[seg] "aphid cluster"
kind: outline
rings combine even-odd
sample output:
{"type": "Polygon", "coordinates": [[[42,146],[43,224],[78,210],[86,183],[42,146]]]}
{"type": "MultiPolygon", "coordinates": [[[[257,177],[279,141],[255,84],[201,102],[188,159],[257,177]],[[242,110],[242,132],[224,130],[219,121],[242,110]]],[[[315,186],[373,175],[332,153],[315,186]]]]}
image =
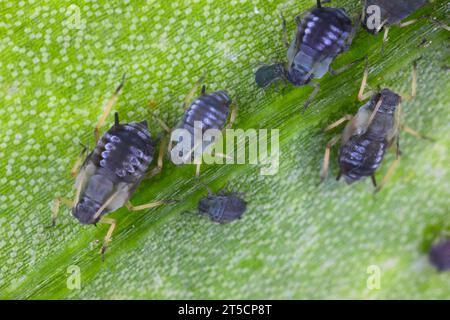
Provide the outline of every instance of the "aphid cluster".
{"type": "MultiPolygon", "coordinates": [[[[287,62],[261,66],[254,75],[257,87],[266,88],[278,80],[298,86],[310,85],[315,89],[303,106],[306,110],[321,87],[314,79],[319,79],[329,72],[335,75],[366,59],[366,66],[358,97],[360,101],[369,99],[354,116],[347,115],[327,127],[326,131],[333,129],[346,121],[349,121],[342,134],[331,139],[326,147],[321,175],[322,180],[326,178],[330,162],[331,148],[341,142],[338,159],[340,171],[338,178],[342,177],[349,184],[369,176],[378,190],[385,184],[400,159],[399,134],[401,129],[420,138],[424,137],[400,122],[401,102],[415,96],[417,84],[417,63],[413,62],[412,87],[410,97],[404,97],[388,88],[364,94],[369,73],[367,56],[337,70],[332,69],[331,65],[338,55],[348,50],[360,23],[373,34],[385,29],[384,43],[387,39],[387,31],[391,25],[407,26],[415,21],[400,23],[427,2],[419,0],[408,1],[368,0],[363,2],[364,15],[353,19],[341,8],[325,7],[317,0],[317,6],[296,18],[297,27],[291,44],[287,39],[286,22],[283,16],[284,43],[287,49],[287,62]],[[395,145],[397,158],[380,185],[376,183],[375,174],[382,162],[387,149],[395,145]],[[371,17],[367,14],[374,5],[380,9],[380,24],[375,28],[369,28],[371,17]]],[[[88,154],[84,149],[71,172],[76,177],[74,201],[58,197],[52,211],[54,226],[61,202],[72,207],[72,214],[83,224],[105,223],[111,225],[104,239],[101,252],[104,253],[116,225],[116,220],[104,216],[124,205],[130,210],[144,210],[172,202],[168,200],[133,206],[129,200],[142,181],[160,172],[163,166],[164,155],[173,151],[174,147],[171,142],[161,141],[156,166],[153,170],[148,170],[154,158],[158,142],[151,135],[146,121],[127,123],[121,123],[116,112],[114,125],[99,138],[99,130],[104,124],[124,84],[124,79],[105,106],[104,111],[94,130],[97,146],[88,154]]],[[[183,107],[184,115],[176,128],[185,129],[190,135],[194,135],[194,123],[199,121],[202,130],[231,128],[237,116],[237,106],[225,89],[206,94],[206,87],[202,86],[201,95],[194,99],[200,80],[186,96],[183,107]]],[[[198,202],[198,213],[208,215],[212,221],[222,224],[241,218],[248,205],[239,193],[229,191],[213,192],[208,187],[208,194],[198,202]]],[[[434,246],[430,253],[430,259],[440,270],[449,269],[449,246],[448,242],[434,246]]],[[[184,162],[191,159],[197,147],[193,142],[184,162]]],[[[156,118],[169,135],[173,130],[161,120],[156,118]]],[[[199,175],[200,164],[195,174],[199,175]]],[[[207,146],[202,144],[202,151],[207,146]]]]}

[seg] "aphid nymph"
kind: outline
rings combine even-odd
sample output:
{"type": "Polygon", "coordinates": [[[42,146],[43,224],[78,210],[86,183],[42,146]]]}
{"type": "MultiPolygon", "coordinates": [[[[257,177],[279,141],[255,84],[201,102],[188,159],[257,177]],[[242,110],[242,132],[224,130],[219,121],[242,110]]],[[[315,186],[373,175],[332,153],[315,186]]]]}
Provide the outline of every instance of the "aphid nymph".
{"type": "MultiPolygon", "coordinates": [[[[231,128],[235,121],[237,114],[237,103],[231,99],[227,91],[223,90],[207,93],[204,84],[202,87],[201,95],[193,100],[193,98],[203,78],[203,76],[188,94],[183,105],[185,111],[182,120],[175,129],[183,129],[189,134],[191,143],[190,151],[183,155],[183,163],[192,163],[194,152],[197,148],[201,147],[203,152],[213,141],[202,141],[196,144],[194,137],[194,128],[195,122],[200,123],[202,135],[208,130],[213,129],[222,130],[231,128]]],[[[172,151],[178,152],[172,144],[172,139],[168,146],[169,155],[172,151]]],[[[172,131],[165,123],[158,119],[158,120],[170,135],[172,131]]],[[[197,164],[196,175],[199,176],[200,172],[200,164],[197,164]]],[[[222,157],[226,157],[225,155],[216,153],[215,156],[222,157]]],[[[177,143],[179,143],[183,140],[179,139],[177,143]]]]}
{"type": "MultiPolygon", "coordinates": [[[[366,68],[358,98],[361,102],[371,96],[369,101],[359,109],[355,116],[347,115],[327,127],[325,131],[331,130],[345,122],[349,121],[342,134],[335,137],[329,141],[326,147],[321,176],[323,181],[327,175],[331,148],[340,141],[339,163],[340,171],[338,178],[343,177],[348,185],[365,177],[372,177],[373,184],[380,190],[392,174],[400,159],[399,135],[400,129],[417,137],[424,138],[422,135],[400,123],[402,96],[386,88],[375,93],[371,92],[364,94],[368,73],[368,64],[366,60],[366,68]],[[378,187],[376,182],[375,173],[381,164],[387,149],[395,144],[397,157],[378,187]]],[[[415,60],[413,71],[412,81],[411,98],[416,96],[417,67],[415,60]]]]}
{"type": "Polygon", "coordinates": [[[373,34],[377,34],[384,29],[384,34],[381,52],[384,52],[385,45],[388,40],[389,31],[391,26],[395,26],[402,28],[413,24],[427,17],[431,22],[448,31],[450,31],[449,27],[443,23],[435,19],[428,16],[423,16],[419,18],[404,22],[401,22],[407,18],[430,1],[424,0],[362,0],[363,6],[362,23],[364,28],[369,32],[373,34]]]}
{"type": "Polygon", "coordinates": [[[318,0],[316,7],[308,11],[301,17],[296,17],[297,27],[294,40],[289,45],[286,27],[286,22],[283,17],[284,42],[287,49],[287,64],[281,63],[276,63],[272,65],[263,65],[255,72],[255,81],[259,87],[265,88],[278,80],[291,83],[295,86],[300,86],[309,85],[314,87],[314,91],[304,105],[304,109],[306,109],[320,89],[320,85],[311,80],[321,78],[328,72],[332,74],[337,74],[346,70],[353,65],[361,61],[361,58],[337,70],[331,69],[331,64],[338,55],[346,51],[349,47],[352,41],[356,29],[353,25],[351,20],[343,9],[331,7],[323,7],[320,0],[318,0]]]}
{"type": "Polygon", "coordinates": [[[369,32],[375,34],[383,29],[388,30],[390,26],[395,25],[402,27],[410,25],[418,20],[409,21],[405,23],[401,23],[401,22],[427,3],[427,0],[397,0],[393,1],[389,0],[362,0],[364,5],[363,22],[364,28],[369,32]],[[378,27],[376,24],[377,20],[379,23],[378,27]],[[379,13],[379,17],[375,16],[379,13]]]}
{"type": "Polygon", "coordinates": [[[52,213],[52,220],[55,225],[60,203],[64,203],[72,208],[72,215],[82,224],[88,224],[105,223],[111,225],[105,238],[101,252],[104,253],[116,224],[114,219],[103,217],[108,213],[116,210],[125,205],[131,211],[148,209],[164,204],[164,200],[134,207],[129,200],[141,182],[146,177],[149,166],[153,159],[156,147],[156,142],[150,134],[146,121],[127,123],[120,123],[118,113],[115,113],[115,124],[98,140],[98,131],[103,125],[111,109],[114,104],[123,85],[123,80],[104,108],[104,112],[95,128],[96,146],[86,157],[84,161],[82,159],[88,150],[84,149],[71,172],[76,178],[75,186],[76,192],[74,201],[63,198],[56,198],[52,213]]]}
{"type": "Polygon", "coordinates": [[[208,191],[208,195],[200,200],[198,204],[198,209],[200,214],[208,215],[212,221],[221,224],[229,223],[237,219],[241,219],[242,215],[246,210],[247,205],[245,201],[241,198],[241,194],[235,192],[231,192],[223,190],[216,194],[209,187],[205,185],[208,191]]]}

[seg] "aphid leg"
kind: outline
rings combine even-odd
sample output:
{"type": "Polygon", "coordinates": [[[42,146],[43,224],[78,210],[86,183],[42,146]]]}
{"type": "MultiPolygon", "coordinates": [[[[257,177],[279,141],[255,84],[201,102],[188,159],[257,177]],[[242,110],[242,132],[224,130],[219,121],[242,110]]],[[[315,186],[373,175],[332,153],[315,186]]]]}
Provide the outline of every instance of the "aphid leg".
{"type": "Polygon", "coordinates": [[[376,193],[380,191],[387,183],[390,179],[395,171],[395,170],[398,165],[400,161],[401,157],[399,156],[398,158],[394,160],[394,161],[389,168],[386,174],[383,178],[380,184],[376,187],[375,192],[376,193]]]}
{"type": "Polygon", "coordinates": [[[429,17],[430,21],[439,27],[447,31],[450,31],[450,27],[446,25],[446,24],[441,21],[438,20],[433,17],[429,17]]]}
{"type": "Polygon", "coordinates": [[[105,105],[103,109],[103,111],[102,115],[96,125],[94,129],[95,142],[97,143],[99,139],[99,130],[104,124],[106,119],[115,103],[117,102],[118,96],[120,92],[124,85],[125,79],[125,74],[124,74],[121,82],[113,94],[105,105]]]}
{"type": "Polygon", "coordinates": [[[311,82],[308,84],[314,88],[314,89],[312,93],[310,95],[307,101],[305,102],[302,113],[304,113],[307,109],[316,96],[320,90],[320,85],[319,83],[311,82]]]}
{"type": "Polygon", "coordinates": [[[400,128],[405,132],[417,138],[422,139],[433,141],[434,141],[434,139],[426,136],[405,125],[404,124],[400,124],[400,128]]]}
{"type": "Polygon", "coordinates": [[[330,67],[329,70],[330,74],[335,75],[339,74],[345,71],[355,65],[358,64],[366,59],[366,57],[364,57],[359,59],[358,59],[354,61],[349,64],[342,67],[336,70],[335,70],[330,67]]]}
{"type": "Polygon", "coordinates": [[[383,100],[380,98],[376,104],[374,109],[371,114],[368,120],[366,126],[365,124],[365,128],[368,128],[371,124],[379,110],[379,109],[381,106],[383,100]]]}
{"type": "Polygon", "coordinates": [[[396,159],[397,159],[401,156],[400,141],[400,135],[397,134],[396,143],[396,159]]]}
{"type": "Polygon", "coordinates": [[[231,129],[235,122],[237,117],[238,107],[237,103],[234,100],[230,107],[232,108],[230,115],[230,118],[228,123],[226,127],[226,129],[231,129]]]}
{"type": "Polygon", "coordinates": [[[283,42],[286,48],[289,48],[290,46],[290,44],[288,40],[287,23],[285,18],[282,12],[280,12],[280,14],[282,21],[283,38],[283,42]]]}
{"type": "Polygon", "coordinates": [[[200,175],[201,163],[197,163],[199,164],[196,164],[196,177],[199,177],[200,175]]]}
{"type": "Polygon", "coordinates": [[[172,128],[171,128],[161,119],[153,114],[152,115],[155,119],[166,132],[167,133],[169,137],[168,141],[165,141],[168,139],[164,137],[160,143],[159,156],[158,154],[157,166],[144,178],[147,179],[153,177],[161,171],[163,166],[163,160],[164,154],[166,150],[171,150],[172,148],[172,141],[170,138],[172,131],[172,128]]]}
{"type": "Polygon", "coordinates": [[[166,151],[166,147],[167,141],[166,143],[167,138],[163,138],[160,144],[158,157],[157,162],[157,166],[150,171],[145,178],[146,179],[150,178],[160,173],[163,167],[163,161],[164,155],[166,151]]]}
{"type": "Polygon", "coordinates": [[[83,162],[86,156],[88,150],[86,146],[84,146],[82,150],[76,160],[74,165],[71,170],[70,173],[72,177],[76,177],[83,162]]]}
{"type": "Polygon", "coordinates": [[[73,206],[73,201],[69,199],[61,197],[59,197],[54,200],[54,203],[51,211],[52,213],[52,222],[51,227],[55,227],[56,223],[56,221],[59,211],[60,205],[63,204],[69,207],[69,208],[73,206]]]}
{"type": "Polygon", "coordinates": [[[386,44],[388,41],[389,27],[385,26],[384,29],[384,34],[382,44],[381,51],[381,55],[384,55],[384,52],[386,44]]]}
{"type": "Polygon", "coordinates": [[[372,96],[373,95],[373,91],[370,91],[366,93],[364,93],[365,89],[367,85],[368,76],[369,74],[369,69],[368,58],[366,55],[365,60],[365,68],[364,72],[363,77],[358,95],[358,99],[359,101],[363,101],[372,96]]]}
{"type": "Polygon", "coordinates": [[[329,163],[331,148],[338,143],[341,137],[341,135],[338,135],[333,138],[327,143],[324,156],[322,169],[320,175],[322,183],[323,182],[327,176],[328,173],[329,163]]]}
{"type": "Polygon", "coordinates": [[[416,59],[413,63],[412,79],[411,88],[411,97],[414,98],[416,97],[417,93],[417,61],[416,59]]]}
{"type": "Polygon", "coordinates": [[[117,223],[115,219],[103,217],[99,222],[100,223],[105,224],[109,224],[110,226],[104,238],[103,244],[100,252],[102,256],[102,260],[104,261],[104,255],[108,244],[111,240],[112,235],[117,223]]]}
{"type": "Polygon", "coordinates": [[[160,200],[162,201],[157,201],[150,203],[136,206],[132,205],[130,201],[129,200],[126,204],[127,209],[130,211],[139,211],[153,208],[166,204],[174,202],[175,200],[168,201],[164,201],[160,200]]]}
{"type": "Polygon", "coordinates": [[[349,121],[353,119],[353,116],[348,114],[338,120],[328,126],[324,129],[324,133],[325,132],[329,131],[337,127],[343,123],[347,121],[349,121]]]}
{"type": "MultiPolygon", "coordinates": [[[[192,89],[189,91],[184,100],[183,105],[183,109],[186,110],[190,105],[195,96],[199,86],[201,85],[204,80],[206,76],[206,70],[204,73],[194,85],[192,89]]],[[[202,95],[204,91],[203,87],[202,86],[202,95]]]]}
{"type": "Polygon", "coordinates": [[[417,93],[417,81],[418,77],[417,66],[417,61],[418,61],[423,57],[421,57],[413,61],[413,66],[411,78],[411,92],[408,94],[403,94],[401,95],[403,100],[407,101],[411,101],[412,99],[416,97],[417,93]]]}
{"type": "Polygon", "coordinates": [[[152,116],[166,132],[170,134],[172,129],[161,119],[152,113],[151,114],[152,116]]]}
{"type": "Polygon", "coordinates": [[[207,189],[208,193],[208,195],[213,195],[214,193],[210,187],[198,177],[197,176],[197,180],[199,184],[200,184],[207,189]]]}

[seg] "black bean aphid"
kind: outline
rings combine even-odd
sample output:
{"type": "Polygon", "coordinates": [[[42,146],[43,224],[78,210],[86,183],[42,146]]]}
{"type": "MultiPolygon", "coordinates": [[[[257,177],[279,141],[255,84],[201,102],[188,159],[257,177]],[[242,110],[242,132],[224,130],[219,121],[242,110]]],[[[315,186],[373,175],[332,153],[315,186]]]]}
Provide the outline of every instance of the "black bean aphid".
{"type": "Polygon", "coordinates": [[[102,216],[123,206],[129,199],[144,177],[150,164],[153,160],[156,144],[149,133],[146,121],[135,123],[120,123],[116,112],[115,117],[115,123],[100,139],[92,152],[88,155],[80,169],[76,182],[76,187],[80,193],[77,202],[73,208],[72,213],[82,224],[96,224],[102,216]]]}
{"type": "MultiPolygon", "coordinates": [[[[386,28],[395,25],[401,25],[401,22],[427,3],[427,0],[398,0],[394,1],[386,0],[363,0],[365,12],[363,16],[364,18],[363,25],[366,30],[374,34],[378,33],[382,28],[386,28]],[[380,11],[380,17],[371,16],[369,13],[375,14],[375,10],[369,10],[375,7],[374,6],[378,7],[380,11]],[[380,26],[375,25],[375,18],[380,22],[380,26]]],[[[408,26],[412,22],[407,22],[408,26]]]]}
{"type": "MultiPolygon", "coordinates": [[[[332,129],[347,121],[349,121],[342,135],[336,136],[328,142],[325,153],[321,175],[322,181],[326,177],[328,170],[330,153],[331,147],[341,141],[341,146],[339,156],[339,161],[340,171],[338,178],[343,177],[348,184],[352,183],[368,176],[372,177],[373,184],[377,187],[377,192],[386,183],[397,165],[400,158],[399,139],[399,133],[400,129],[417,137],[424,138],[420,134],[400,123],[399,118],[401,111],[401,107],[402,97],[389,89],[383,89],[375,93],[370,92],[364,95],[364,89],[366,85],[368,74],[368,65],[366,62],[366,68],[358,99],[363,102],[369,95],[372,99],[360,108],[355,116],[347,115],[329,126],[324,130],[327,131],[332,129]],[[397,158],[391,166],[383,180],[379,186],[376,184],[375,173],[379,167],[384,157],[386,149],[395,144],[397,151],[397,158]]],[[[417,80],[416,62],[414,62],[411,97],[415,97],[416,93],[416,78],[417,80]]]]}
{"type": "MultiPolygon", "coordinates": [[[[203,135],[207,130],[212,129],[222,130],[226,128],[231,128],[235,121],[237,114],[237,104],[233,101],[225,90],[221,90],[214,92],[206,93],[206,87],[202,85],[201,95],[193,100],[198,87],[203,80],[203,76],[196,84],[186,97],[183,105],[185,112],[181,121],[175,129],[183,129],[189,134],[191,143],[190,151],[183,155],[183,159],[182,163],[191,163],[194,157],[194,153],[197,148],[201,147],[203,151],[214,141],[201,141],[202,145],[195,144],[194,133],[194,128],[195,122],[199,122],[201,129],[203,135]]],[[[157,119],[170,135],[172,131],[162,120],[157,119]]],[[[173,150],[172,139],[169,143],[168,150],[169,154],[173,150]]],[[[197,164],[196,176],[200,175],[200,164],[197,164]]],[[[225,155],[215,153],[218,156],[225,157],[225,155]]],[[[182,137],[179,138],[178,143],[182,142],[182,137]]]]}
{"type": "Polygon", "coordinates": [[[206,186],[208,190],[208,195],[200,200],[198,204],[198,209],[200,214],[208,215],[212,221],[222,224],[228,223],[237,219],[241,219],[242,215],[246,210],[247,203],[241,198],[242,195],[238,193],[223,190],[216,194],[212,192],[210,188],[206,186]]]}
{"type": "Polygon", "coordinates": [[[402,21],[411,15],[421,7],[429,2],[426,0],[394,0],[396,1],[388,0],[362,0],[364,5],[363,20],[363,26],[369,33],[376,34],[383,29],[385,30],[385,35],[384,35],[382,51],[383,52],[385,44],[388,39],[388,34],[390,26],[395,25],[399,27],[406,27],[418,21],[418,19],[413,20],[402,23],[402,21]]]}
{"type": "Polygon", "coordinates": [[[437,270],[441,272],[446,271],[450,271],[450,239],[446,239],[439,242],[431,247],[429,251],[429,261],[437,270]]]}
{"type": "MultiPolygon", "coordinates": [[[[81,162],[87,150],[83,151],[72,170],[72,175],[76,177],[76,195],[73,201],[62,198],[57,198],[52,211],[53,225],[55,224],[59,208],[61,202],[71,207],[73,216],[82,224],[88,224],[105,223],[111,225],[105,238],[101,253],[104,253],[117,221],[110,218],[103,218],[108,213],[114,211],[126,205],[129,210],[142,210],[161,205],[166,202],[160,201],[135,207],[129,203],[129,200],[147,173],[148,168],[153,159],[156,146],[156,142],[150,134],[146,121],[127,123],[120,123],[118,113],[115,113],[115,123],[98,141],[92,152],[81,162]]],[[[115,102],[124,82],[122,82],[106,105],[103,114],[95,128],[95,136],[98,137],[98,132],[115,102]]]]}
{"type": "MultiPolygon", "coordinates": [[[[229,95],[226,91],[222,90],[209,93],[205,93],[206,89],[203,85],[201,95],[195,99],[192,103],[186,110],[183,118],[178,127],[187,130],[193,138],[194,134],[194,124],[196,121],[201,123],[202,133],[209,129],[215,129],[222,130],[225,126],[231,110],[231,105],[232,101],[229,95]]],[[[193,143],[195,142],[191,139],[192,143],[192,147],[194,147],[193,143]]]]}
{"type": "Polygon", "coordinates": [[[331,7],[322,7],[319,0],[316,7],[305,13],[303,19],[297,17],[297,28],[295,38],[290,45],[287,40],[286,23],[283,17],[284,40],[285,45],[288,49],[287,56],[288,60],[287,65],[283,63],[276,63],[272,65],[263,65],[255,72],[255,80],[258,86],[262,88],[266,88],[277,80],[288,81],[295,86],[311,85],[315,89],[304,106],[305,110],[314,98],[320,88],[319,84],[311,81],[316,78],[321,78],[328,72],[335,74],[342,72],[361,60],[358,60],[338,70],[334,70],[329,66],[339,54],[347,50],[351,43],[356,28],[354,28],[351,20],[343,9],[331,7]]]}

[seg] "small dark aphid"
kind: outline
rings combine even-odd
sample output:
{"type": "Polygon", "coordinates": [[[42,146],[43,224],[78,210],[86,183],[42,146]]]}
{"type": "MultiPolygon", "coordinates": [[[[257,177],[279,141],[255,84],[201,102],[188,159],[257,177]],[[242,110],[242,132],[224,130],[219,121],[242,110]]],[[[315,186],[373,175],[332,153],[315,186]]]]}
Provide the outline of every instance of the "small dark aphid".
{"type": "MultiPolygon", "coordinates": [[[[202,81],[203,76],[188,94],[183,105],[185,112],[182,120],[176,129],[184,129],[190,134],[191,146],[190,153],[183,155],[183,164],[192,161],[195,150],[201,146],[194,145],[195,141],[194,136],[194,128],[195,122],[200,122],[201,130],[203,135],[209,129],[221,130],[231,128],[235,121],[237,114],[237,106],[226,91],[222,90],[210,93],[206,93],[206,88],[203,84],[200,96],[193,100],[198,87],[202,81]]],[[[162,120],[157,119],[169,134],[173,131],[162,120]]],[[[202,151],[213,142],[202,142],[202,151]]],[[[196,175],[199,176],[200,172],[200,164],[197,165],[196,175]]],[[[172,150],[172,144],[170,141],[168,148],[169,154],[172,150]]],[[[219,153],[215,155],[225,157],[219,153]]],[[[181,137],[178,142],[182,142],[181,137]]]]}
{"type": "Polygon", "coordinates": [[[382,49],[382,53],[384,50],[384,46],[388,39],[388,35],[390,26],[395,25],[399,27],[405,27],[417,22],[420,18],[402,23],[402,21],[429,2],[426,0],[394,0],[396,1],[388,0],[363,0],[364,7],[363,18],[363,25],[366,30],[375,35],[383,29],[385,30],[382,49]]]}
{"type": "Polygon", "coordinates": [[[320,88],[319,84],[311,81],[316,78],[322,78],[328,71],[332,74],[337,74],[344,71],[361,60],[358,60],[338,70],[334,70],[329,66],[339,54],[347,50],[351,43],[356,29],[352,26],[352,22],[343,9],[330,7],[322,7],[320,1],[317,1],[317,6],[304,14],[304,18],[297,17],[297,28],[295,38],[290,45],[287,40],[286,23],[283,17],[284,40],[285,45],[288,49],[287,55],[288,61],[286,66],[284,63],[276,63],[272,65],[263,65],[255,72],[255,80],[258,86],[262,88],[266,88],[277,80],[288,81],[295,86],[300,86],[309,85],[315,88],[304,107],[306,109],[317,93],[320,88]]]}
{"type": "Polygon", "coordinates": [[[371,33],[375,34],[379,32],[382,28],[388,28],[393,25],[405,26],[411,24],[417,20],[410,22],[406,22],[406,24],[402,24],[401,22],[427,3],[427,0],[397,0],[393,1],[389,0],[363,0],[364,2],[365,13],[364,16],[364,28],[371,33]],[[380,10],[380,24],[377,28],[373,28],[370,22],[370,15],[368,15],[368,10],[370,6],[377,6],[380,10]]]}
{"type": "MultiPolygon", "coordinates": [[[[322,180],[326,177],[328,171],[330,152],[331,147],[341,141],[341,146],[339,154],[339,160],[340,172],[337,179],[343,176],[346,182],[350,184],[363,178],[368,176],[372,177],[373,184],[380,190],[392,174],[400,159],[401,153],[399,147],[399,133],[400,129],[419,138],[425,138],[422,135],[400,123],[399,118],[401,111],[401,107],[402,97],[389,89],[383,89],[376,93],[370,92],[364,95],[364,89],[366,85],[368,74],[368,65],[366,62],[366,68],[358,99],[363,102],[369,95],[371,98],[365,105],[361,107],[355,116],[347,115],[329,126],[324,130],[327,131],[332,129],[347,121],[349,121],[342,135],[337,136],[330,140],[326,148],[321,176],[322,180]],[[381,164],[387,149],[395,143],[397,153],[397,158],[391,166],[381,184],[377,187],[375,178],[375,173],[381,164]]],[[[416,96],[416,78],[417,80],[416,62],[414,62],[411,98],[416,96]]]]}
{"type": "MultiPolygon", "coordinates": [[[[90,224],[103,223],[110,224],[110,228],[105,238],[101,253],[104,253],[116,224],[114,219],[103,217],[108,213],[116,210],[125,205],[130,211],[152,208],[163,204],[165,202],[161,201],[135,207],[129,203],[129,200],[147,173],[148,168],[153,159],[156,146],[156,142],[150,135],[146,121],[135,123],[120,123],[118,113],[115,113],[115,124],[99,139],[93,151],[81,162],[87,150],[83,151],[72,170],[72,175],[76,177],[76,195],[74,201],[57,197],[52,212],[54,226],[61,202],[71,207],[73,216],[82,224],[90,224]]],[[[105,107],[104,112],[95,129],[95,136],[98,137],[98,132],[115,102],[123,85],[123,81],[105,107]]]]}
{"type": "Polygon", "coordinates": [[[429,253],[429,259],[432,265],[433,265],[441,272],[450,270],[450,239],[445,240],[441,241],[430,248],[429,253]]]}
{"type": "Polygon", "coordinates": [[[217,223],[224,224],[241,218],[243,214],[246,210],[246,202],[240,198],[240,193],[230,192],[223,190],[216,194],[214,193],[206,186],[208,190],[208,195],[200,200],[198,205],[198,209],[201,214],[205,214],[209,216],[211,220],[217,223]]]}

